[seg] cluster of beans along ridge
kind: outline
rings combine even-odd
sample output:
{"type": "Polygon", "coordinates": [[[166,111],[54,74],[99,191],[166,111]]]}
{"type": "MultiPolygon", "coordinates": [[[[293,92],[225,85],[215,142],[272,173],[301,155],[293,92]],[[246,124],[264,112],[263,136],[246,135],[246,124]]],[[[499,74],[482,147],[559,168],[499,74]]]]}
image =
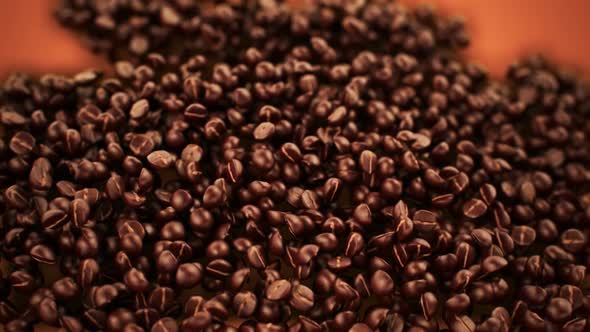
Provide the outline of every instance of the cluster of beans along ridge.
{"type": "Polygon", "coordinates": [[[63,0],[55,15],[62,24],[81,33],[91,50],[106,54],[113,60],[130,60],[136,64],[153,52],[172,56],[172,61],[176,63],[197,53],[212,57],[219,61],[239,62],[238,55],[249,47],[257,47],[267,58],[280,59],[290,52],[298,52],[297,47],[306,42],[309,36],[323,37],[333,48],[322,55],[327,58],[334,57],[338,51],[339,60],[354,57],[360,49],[373,49],[388,53],[403,51],[414,53],[428,53],[433,50],[450,50],[465,47],[469,42],[462,19],[437,16],[427,5],[412,12],[391,0],[351,1],[321,1],[316,5],[303,6],[298,10],[294,10],[282,1],[267,1],[237,0],[200,3],[194,0],[140,1],[63,0]]]}
{"type": "Polygon", "coordinates": [[[87,38],[117,59],[114,78],[89,70],[70,77],[49,74],[37,79],[20,74],[10,77],[0,89],[0,210],[0,252],[6,268],[0,277],[0,320],[6,331],[31,331],[38,322],[70,331],[438,331],[587,331],[590,327],[590,294],[586,274],[590,228],[590,92],[582,82],[535,57],[513,65],[502,83],[490,80],[484,70],[457,57],[454,51],[468,43],[460,22],[439,17],[426,7],[410,11],[387,1],[322,1],[309,12],[294,11],[279,3],[230,1],[199,9],[192,1],[105,1],[71,0],[59,10],[59,17],[83,30],[87,38]],[[210,34],[224,35],[223,48],[212,42],[210,34]],[[185,49],[169,44],[176,35],[185,49]],[[138,34],[146,40],[138,53],[138,34]],[[196,30],[184,29],[195,21],[196,30]]]}

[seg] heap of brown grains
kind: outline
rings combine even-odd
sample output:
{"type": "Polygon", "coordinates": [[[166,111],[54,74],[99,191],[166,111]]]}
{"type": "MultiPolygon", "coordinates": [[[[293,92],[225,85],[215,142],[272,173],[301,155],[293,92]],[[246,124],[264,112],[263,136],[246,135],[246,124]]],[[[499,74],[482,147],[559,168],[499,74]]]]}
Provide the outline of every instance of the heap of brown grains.
{"type": "Polygon", "coordinates": [[[62,21],[82,30],[93,47],[115,58],[116,77],[109,78],[91,70],[71,77],[48,75],[36,80],[20,74],[11,77],[0,91],[0,170],[1,208],[0,252],[7,268],[0,278],[0,320],[6,332],[29,331],[39,322],[69,331],[306,331],[510,331],[515,330],[581,332],[590,329],[590,286],[586,277],[590,248],[590,89],[536,57],[510,67],[506,82],[492,82],[481,68],[464,62],[455,51],[469,43],[460,21],[440,17],[427,7],[410,11],[397,4],[378,0],[357,1],[323,0],[307,11],[296,11],[271,0],[247,1],[234,0],[200,8],[196,1],[129,1],[67,0],[57,14],[62,21]]]}

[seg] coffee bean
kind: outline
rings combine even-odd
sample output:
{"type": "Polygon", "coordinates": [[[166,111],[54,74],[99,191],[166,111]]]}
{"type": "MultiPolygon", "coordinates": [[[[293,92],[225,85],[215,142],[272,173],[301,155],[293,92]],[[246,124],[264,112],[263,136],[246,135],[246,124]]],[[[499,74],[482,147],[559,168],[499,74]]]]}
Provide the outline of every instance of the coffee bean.
{"type": "Polygon", "coordinates": [[[165,287],[156,287],[151,293],[149,297],[149,306],[157,310],[161,313],[165,312],[168,309],[174,304],[174,292],[171,288],[165,287]]]}
{"type": "Polygon", "coordinates": [[[508,263],[505,258],[498,256],[489,256],[484,259],[481,264],[482,270],[485,273],[492,273],[501,269],[508,265],[508,263]]]}
{"type": "MultiPolygon", "coordinates": [[[[9,143],[9,147],[11,151],[18,155],[22,155],[27,154],[32,152],[35,146],[36,142],[36,138],[29,133],[23,131],[19,131],[12,137],[9,143]]],[[[3,114],[3,120],[5,117],[3,114]]]]}
{"type": "Polygon", "coordinates": [[[66,223],[68,219],[68,215],[62,210],[55,209],[51,209],[46,211],[42,216],[41,221],[42,225],[47,229],[55,229],[60,227],[66,223]]]}
{"type": "Polygon", "coordinates": [[[232,271],[233,271],[233,267],[229,261],[222,259],[216,259],[211,261],[210,261],[208,265],[206,266],[205,270],[208,274],[217,279],[225,278],[230,276],[232,271]]]}
{"type": "Polygon", "coordinates": [[[102,307],[107,305],[113,301],[119,294],[119,292],[115,286],[111,285],[105,285],[97,288],[93,295],[93,300],[94,304],[98,307],[102,307]]]}
{"type": "Polygon", "coordinates": [[[133,119],[140,119],[145,117],[149,111],[149,101],[145,99],[140,99],[133,104],[129,112],[129,116],[133,119]]]}
{"type": "Polygon", "coordinates": [[[111,312],[108,316],[106,320],[106,325],[107,329],[115,331],[119,331],[123,330],[125,326],[129,324],[134,323],[134,316],[128,309],[122,308],[118,308],[111,312]]]}
{"type": "Polygon", "coordinates": [[[536,236],[536,234],[535,230],[530,227],[526,226],[515,226],[512,230],[512,239],[513,237],[515,243],[521,246],[528,246],[532,244],[535,240],[536,236]]]}
{"type": "Polygon", "coordinates": [[[568,320],[571,316],[572,312],[572,307],[571,303],[566,300],[562,298],[557,297],[550,300],[546,308],[546,312],[547,316],[551,321],[556,322],[564,322],[568,320]]]}
{"type": "Polygon", "coordinates": [[[176,282],[179,287],[186,288],[191,288],[198,284],[202,279],[202,268],[200,264],[196,263],[186,263],[178,266],[178,268],[176,271],[176,282]]]}
{"type": "Polygon", "coordinates": [[[448,299],[445,303],[445,309],[456,314],[465,312],[470,306],[471,305],[471,301],[468,295],[466,294],[459,294],[448,298],[448,299]]]}
{"type": "Polygon", "coordinates": [[[56,260],[56,256],[53,250],[50,248],[44,245],[39,244],[34,246],[30,249],[30,254],[33,259],[41,263],[48,264],[55,264],[56,260]]]}
{"type": "Polygon", "coordinates": [[[184,320],[181,327],[182,331],[197,331],[205,329],[210,326],[211,322],[211,315],[207,312],[200,312],[184,320]]]}
{"type": "Polygon", "coordinates": [[[486,212],[487,208],[486,204],[482,201],[478,199],[472,199],[468,201],[463,205],[463,213],[466,217],[474,219],[480,217],[486,212]]]}
{"type": "Polygon", "coordinates": [[[147,290],[149,286],[149,282],[145,276],[143,272],[135,268],[131,268],[125,273],[124,280],[126,286],[131,290],[135,292],[142,292],[147,290]]]}
{"type": "Polygon", "coordinates": [[[145,330],[140,326],[134,323],[129,323],[125,325],[123,329],[124,332],[144,332],[145,330]]]}
{"type": "Polygon", "coordinates": [[[27,196],[25,192],[22,188],[17,185],[14,185],[7,188],[4,193],[4,198],[6,203],[12,207],[16,209],[22,210],[28,206],[28,200],[27,196]]]}
{"type": "Polygon", "coordinates": [[[370,207],[366,204],[362,204],[358,205],[355,209],[353,213],[353,217],[359,224],[364,225],[370,225],[372,221],[372,215],[370,207]]]}
{"type": "Polygon", "coordinates": [[[119,243],[120,248],[127,254],[131,256],[135,256],[140,254],[143,246],[143,242],[141,236],[135,233],[127,233],[120,238],[119,243]]]}
{"type": "Polygon", "coordinates": [[[217,300],[213,299],[210,300],[205,302],[203,306],[203,310],[208,312],[210,313],[215,317],[222,320],[227,318],[229,314],[228,310],[224,304],[217,300]]]}
{"type": "Polygon", "coordinates": [[[289,281],[282,279],[284,280],[278,280],[274,282],[267,286],[266,291],[266,296],[269,300],[276,301],[281,300],[286,298],[290,295],[292,286],[289,281]]]}
{"type": "Polygon", "coordinates": [[[53,183],[52,172],[52,167],[50,162],[48,159],[41,157],[34,161],[29,174],[29,182],[31,186],[35,189],[42,190],[47,190],[51,188],[53,183]]]}
{"type": "Polygon", "coordinates": [[[390,275],[384,271],[380,270],[376,270],[372,275],[370,279],[370,287],[373,292],[378,295],[383,296],[389,295],[393,291],[394,287],[394,283],[390,275]]]}
{"type": "Polygon", "coordinates": [[[530,285],[526,285],[521,288],[520,295],[523,300],[528,304],[535,305],[539,305],[544,303],[547,296],[546,290],[540,287],[530,285]]]}
{"type": "MultiPolygon", "coordinates": [[[[143,134],[134,134],[129,144],[129,148],[134,155],[140,157],[144,157],[149,156],[156,146],[155,142],[147,135],[143,134]]],[[[148,159],[152,164],[154,163],[148,159]]],[[[157,158],[156,156],[151,158],[157,158]]]]}
{"type": "Polygon", "coordinates": [[[356,290],[346,282],[343,280],[339,278],[337,278],[334,282],[333,286],[334,288],[334,293],[337,299],[339,299],[345,301],[351,301],[356,299],[360,296],[356,290]]]}
{"type": "Polygon", "coordinates": [[[83,326],[79,319],[71,316],[60,316],[59,319],[60,326],[68,332],[80,332],[84,330],[83,326]]]}
{"type": "Polygon", "coordinates": [[[99,266],[97,262],[93,259],[89,258],[82,261],[80,264],[78,279],[80,286],[85,289],[89,288],[94,282],[97,279],[99,271],[99,266]]]}
{"type": "Polygon", "coordinates": [[[104,328],[106,324],[107,316],[105,312],[100,310],[94,309],[87,309],[83,314],[83,320],[89,325],[94,328],[99,329],[104,329],[104,328]]]}
{"type": "Polygon", "coordinates": [[[369,332],[373,330],[367,325],[363,323],[357,323],[350,327],[349,331],[354,332],[369,332]]]}
{"type": "Polygon", "coordinates": [[[152,326],[151,331],[154,332],[178,332],[179,330],[178,324],[176,322],[173,318],[168,317],[164,317],[159,320],[152,326]]]}
{"type": "Polygon", "coordinates": [[[419,210],[414,213],[412,219],[413,223],[417,230],[421,232],[430,232],[434,230],[438,227],[437,216],[433,212],[426,210],[419,210]]]}
{"type": "Polygon", "coordinates": [[[423,294],[422,295],[420,299],[420,306],[421,304],[423,314],[426,319],[430,319],[433,317],[437,310],[438,302],[436,295],[431,292],[427,292],[423,294]]]}
{"type": "Polygon", "coordinates": [[[564,231],[560,237],[560,242],[563,248],[572,253],[577,253],[584,249],[586,245],[586,238],[584,234],[580,230],[572,228],[564,231]]]}
{"type": "Polygon", "coordinates": [[[291,292],[291,296],[289,300],[289,304],[296,310],[302,312],[306,312],[312,309],[315,303],[315,299],[313,291],[305,285],[298,284],[293,286],[293,288],[291,292]]]}
{"type": "Polygon", "coordinates": [[[275,131],[275,126],[273,123],[269,122],[263,122],[256,126],[256,127],[253,132],[253,135],[256,140],[264,140],[268,139],[272,137],[275,131]]]}
{"type": "Polygon", "coordinates": [[[452,321],[450,326],[453,331],[464,332],[466,332],[475,331],[476,327],[474,322],[473,321],[470,317],[463,315],[465,316],[456,316],[452,321]]]}
{"type": "Polygon", "coordinates": [[[165,169],[171,167],[176,159],[174,155],[167,151],[163,150],[158,150],[148,154],[147,157],[148,162],[156,169],[165,169]]]}
{"type": "Polygon", "coordinates": [[[78,296],[79,292],[79,287],[75,280],[70,277],[65,277],[58,280],[53,283],[52,287],[52,291],[56,298],[60,300],[70,300],[78,296]]]}
{"type": "Polygon", "coordinates": [[[40,320],[45,323],[51,325],[55,324],[57,321],[59,316],[57,302],[56,304],[55,300],[48,297],[42,299],[38,306],[38,315],[40,320]]]}
{"type": "Polygon", "coordinates": [[[584,330],[587,324],[587,319],[579,318],[566,322],[562,327],[562,330],[566,332],[580,331],[584,330]]]}
{"type": "Polygon", "coordinates": [[[70,220],[72,221],[73,225],[79,228],[84,226],[87,223],[90,216],[90,207],[86,201],[82,199],[74,199],[70,205],[70,220]]]}
{"type": "Polygon", "coordinates": [[[309,263],[317,256],[319,251],[319,247],[317,245],[309,244],[310,245],[305,245],[298,250],[296,256],[295,254],[294,260],[295,264],[300,265],[305,265],[309,263]]]}
{"type": "Polygon", "coordinates": [[[266,260],[261,246],[251,246],[247,251],[247,257],[249,264],[253,267],[257,269],[262,269],[266,267],[266,260]]]}
{"type": "Polygon", "coordinates": [[[370,174],[374,174],[376,166],[377,162],[377,157],[375,153],[369,150],[365,150],[360,154],[359,163],[363,172],[370,174]]]}
{"type": "Polygon", "coordinates": [[[241,292],[236,294],[233,299],[233,307],[234,311],[238,317],[246,318],[252,316],[256,309],[257,303],[257,299],[255,294],[247,291],[248,292],[241,292]]]}

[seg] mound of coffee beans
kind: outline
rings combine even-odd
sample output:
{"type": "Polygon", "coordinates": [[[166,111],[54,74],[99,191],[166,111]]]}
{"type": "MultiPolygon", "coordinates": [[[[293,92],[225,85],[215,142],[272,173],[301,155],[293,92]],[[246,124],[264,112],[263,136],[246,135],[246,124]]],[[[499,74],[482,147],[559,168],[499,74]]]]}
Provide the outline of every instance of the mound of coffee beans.
{"type": "Polygon", "coordinates": [[[386,0],[324,0],[305,10],[295,10],[280,2],[230,0],[207,6],[191,0],[110,1],[66,0],[57,13],[62,22],[81,30],[92,47],[114,59],[115,77],[89,70],[70,77],[46,75],[37,79],[17,73],[0,88],[0,212],[0,252],[5,267],[0,277],[0,319],[5,331],[31,331],[38,322],[68,331],[241,331],[355,331],[548,331],[581,332],[590,330],[590,284],[585,272],[590,263],[590,90],[581,81],[536,57],[512,65],[504,82],[492,81],[481,67],[465,62],[457,52],[469,43],[461,21],[438,16],[428,6],[410,10],[386,0]]]}

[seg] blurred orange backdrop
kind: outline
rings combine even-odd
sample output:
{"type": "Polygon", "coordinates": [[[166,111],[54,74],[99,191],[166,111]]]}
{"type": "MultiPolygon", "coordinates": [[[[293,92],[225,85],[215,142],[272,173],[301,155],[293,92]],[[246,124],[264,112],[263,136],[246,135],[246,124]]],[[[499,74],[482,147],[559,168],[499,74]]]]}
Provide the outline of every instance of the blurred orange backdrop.
{"type": "MultiPolygon", "coordinates": [[[[553,0],[496,0],[492,1],[462,0],[432,0],[428,1],[402,0],[401,2],[411,5],[427,2],[446,13],[457,14],[465,16],[472,39],[472,45],[467,53],[470,59],[484,65],[496,76],[501,76],[508,65],[523,55],[541,53],[569,68],[578,69],[587,76],[590,71],[590,45],[587,33],[590,29],[590,1],[584,0],[557,1],[553,0]]],[[[53,10],[58,4],[58,0],[0,0],[0,79],[5,78],[8,73],[15,71],[23,71],[35,74],[46,72],[71,73],[88,67],[107,69],[107,62],[86,50],[73,32],[63,29],[52,17],[53,10]]],[[[300,4],[305,0],[289,0],[293,3],[300,4]]]]}

